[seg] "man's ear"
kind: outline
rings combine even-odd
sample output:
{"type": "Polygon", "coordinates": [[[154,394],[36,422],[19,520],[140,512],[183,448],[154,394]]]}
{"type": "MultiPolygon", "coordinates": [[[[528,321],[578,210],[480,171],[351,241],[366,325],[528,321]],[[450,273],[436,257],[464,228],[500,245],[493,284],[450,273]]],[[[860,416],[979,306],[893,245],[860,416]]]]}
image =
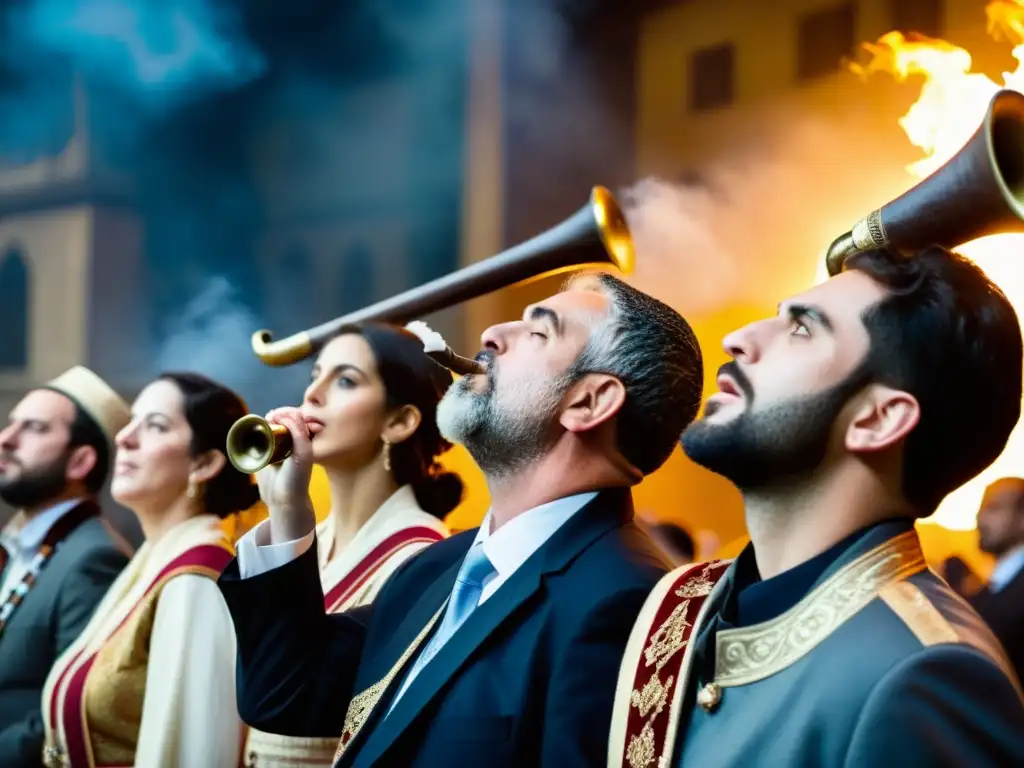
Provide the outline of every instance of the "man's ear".
{"type": "Polygon", "coordinates": [[[920,407],[916,398],[904,391],[876,384],[867,388],[855,407],[846,431],[845,446],[850,452],[875,452],[887,449],[908,436],[920,420],[920,407]]]}
{"type": "Polygon", "coordinates": [[[566,430],[572,432],[583,432],[593,429],[611,419],[621,410],[626,398],[626,389],[622,382],[615,377],[607,374],[587,374],[572,386],[567,393],[559,421],[566,430]]]}
{"type": "Polygon", "coordinates": [[[93,446],[87,445],[81,445],[75,447],[70,451],[67,464],[66,474],[67,480],[79,481],[83,481],[96,466],[98,461],[98,455],[96,450],[93,446]]]}

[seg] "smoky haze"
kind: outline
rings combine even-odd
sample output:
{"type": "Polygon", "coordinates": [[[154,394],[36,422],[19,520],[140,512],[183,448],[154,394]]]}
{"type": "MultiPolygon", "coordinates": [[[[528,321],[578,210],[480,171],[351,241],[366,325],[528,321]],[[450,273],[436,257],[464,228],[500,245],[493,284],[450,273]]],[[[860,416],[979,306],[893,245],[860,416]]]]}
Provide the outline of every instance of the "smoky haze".
{"type": "Polygon", "coordinates": [[[20,49],[33,58],[58,57],[66,59],[76,70],[93,80],[129,94],[141,105],[162,112],[214,92],[232,89],[264,73],[266,61],[241,29],[238,8],[207,0],[173,0],[166,2],[119,0],[35,0],[18,4],[11,15],[12,28],[18,30],[20,49]]]}
{"type": "MultiPolygon", "coordinates": [[[[148,328],[150,374],[169,368],[199,370],[237,388],[256,412],[299,400],[309,367],[271,369],[257,362],[248,343],[253,331],[268,327],[279,338],[457,268],[463,152],[468,0],[363,0],[347,3],[296,0],[285,4],[263,0],[25,0],[0,10],[0,149],[7,162],[24,162],[61,152],[77,127],[87,127],[98,167],[115,169],[134,181],[133,203],[144,221],[148,316],[139,320],[148,328]],[[409,263],[377,270],[395,276],[359,292],[336,275],[349,230],[372,241],[380,231],[404,229],[409,263]],[[265,255],[271,250],[295,251],[295,259],[268,271],[265,255]],[[321,234],[318,229],[339,216],[343,224],[321,234]],[[87,97],[74,111],[76,84],[87,97]]],[[[590,1],[520,0],[503,5],[507,22],[526,32],[507,54],[552,77],[571,41],[565,14],[589,9],[590,1]]],[[[585,89],[586,72],[573,74],[585,89]]]]}
{"type": "MultiPolygon", "coordinates": [[[[879,104],[865,110],[851,96],[849,108],[831,107],[829,117],[800,104],[780,102],[738,115],[725,151],[706,151],[696,171],[677,179],[654,176],[644,178],[622,192],[623,208],[636,244],[636,270],[630,281],[638,288],[656,296],[688,315],[709,315],[733,305],[769,307],[786,296],[804,290],[820,279],[823,254],[828,245],[859,218],[913,185],[903,166],[916,157],[897,124],[900,104],[879,104]],[[756,129],[743,129],[741,122],[756,129]]],[[[702,344],[715,345],[719,339],[702,339],[702,344]]]]}
{"type": "MultiPolygon", "coordinates": [[[[456,268],[462,171],[468,0],[367,0],[351,3],[188,0],[25,0],[0,11],[0,145],[9,159],[22,161],[61,150],[74,130],[72,70],[88,93],[86,122],[101,161],[131,174],[146,232],[147,296],[150,374],[172,367],[199,370],[237,388],[257,412],[299,399],[309,369],[304,365],[274,370],[257,362],[248,342],[255,329],[270,328],[277,338],[456,268]],[[263,262],[270,234],[286,242],[292,229],[312,231],[339,210],[355,231],[388,229],[393,223],[379,213],[396,201],[419,209],[402,283],[382,283],[373,296],[342,290],[331,276],[343,249],[327,234],[297,262],[270,273],[263,262]],[[403,88],[375,90],[399,82],[403,88]]],[[[780,218],[763,200],[786,205],[773,188],[811,175],[800,157],[801,141],[821,139],[819,126],[810,126],[783,146],[720,163],[701,185],[646,178],[624,195],[639,254],[636,284],[688,312],[719,306],[755,280],[739,278],[753,268],[772,273],[769,257],[752,264],[751,243],[735,224],[737,217],[769,233],[780,218]]],[[[538,83],[559,78],[579,94],[594,90],[585,67],[570,66],[574,19],[596,7],[591,0],[520,0],[502,5],[506,24],[517,32],[505,42],[520,74],[538,83]]],[[[512,96],[504,106],[509,122],[535,126],[572,119],[537,100],[512,96]]],[[[602,116],[591,108],[584,139],[595,154],[604,146],[602,116]]],[[[762,234],[756,249],[769,248],[762,234]]]]}
{"type": "Polygon", "coordinates": [[[784,291],[784,280],[792,276],[797,258],[807,264],[802,268],[808,283],[814,276],[814,259],[827,243],[815,242],[806,231],[810,198],[820,193],[821,159],[840,147],[829,121],[802,116],[789,118],[774,132],[763,132],[758,141],[731,147],[728,153],[707,158],[696,173],[677,181],[655,176],[642,179],[624,192],[624,211],[635,240],[637,267],[631,281],[637,288],[652,293],[688,315],[711,314],[733,303],[770,301],[772,292],[784,291]]]}

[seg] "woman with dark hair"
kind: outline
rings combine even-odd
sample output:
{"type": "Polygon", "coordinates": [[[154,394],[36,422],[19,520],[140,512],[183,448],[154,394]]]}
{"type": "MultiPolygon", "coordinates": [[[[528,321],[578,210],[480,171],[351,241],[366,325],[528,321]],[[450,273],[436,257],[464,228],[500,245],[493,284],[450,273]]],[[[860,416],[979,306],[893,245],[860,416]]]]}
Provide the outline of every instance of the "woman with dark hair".
{"type": "MultiPolygon", "coordinates": [[[[423,342],[408,330],[388,325],[369,323],[346,327],[320,351],[300,411],[311,433],[314,461],[324,469],[331,495],[331,512],[315,531],[326,610],[334,614],[372,602],[388,577],[418,551],[449,535],[442,519],[457,506],[462,497],[462,482],[456,474],[443,471],[437,458],[452,446],[440,436],[435,415],[437,404],[451,383],[451,373],[424,354],[423,342]]],[[[249,730],[245,765],[261,768],[301,765],[331,766],[341,733],[301,739],[249,730]]],[[[268,521],[239,541],[239,548],[266,540],[268,521]]],[[[275,548],[260,547],[258,557],[275,548]]],[[[276,411],[267,416],[273,423],[276,411]]]]}
{"type": "Polygon", "coordinates": [[[166,373],[144,388],[133,404],[131,421],[118,433],[111,490],[114,500],[135,512],[146,540],[110,589],[81,635],[55,663],[44,689],[43,706],[46,734],[45,765],[238,768],[245,731],[235,703],[235,643],[232,622],[215,581],[235,554],[221,520],[252,505],[258,500],[258,487],[226,461],[224,450],[228,429],[249,410],[238,394],[203,376],[190,373],[166,373]]]}

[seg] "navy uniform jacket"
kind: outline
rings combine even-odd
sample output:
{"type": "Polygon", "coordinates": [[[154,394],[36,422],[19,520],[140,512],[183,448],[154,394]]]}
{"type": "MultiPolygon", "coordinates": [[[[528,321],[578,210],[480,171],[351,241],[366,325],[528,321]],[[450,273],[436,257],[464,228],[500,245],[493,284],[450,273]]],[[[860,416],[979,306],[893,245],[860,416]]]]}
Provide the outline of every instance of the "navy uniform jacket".
{"type": "MultiPolygon", "coordinates": [[[[651,542],[633,523],[629,491],[604,491],[576,513],[491,596],[467,620],[416,677],[386,717],[391,700],[415,658],[414,653],[386,687],[337,765],[467,768],[539,767],[562,768],[597,765],[603,762],[618,667],[632,623],[652,586],[668,569],[651,542]]],[[[352,698],[383,680],[450,595],[456,574],[477,532],[470,530],[428,547],[394,573],[373,604],[339,615],[325,615],[315,547],[285,566],[242,581],[234,561],[219,580],[234,621],[238,645],[238,704],[243,720],[259,730],[293,736],[339,736],[352,698]]]]}
{"type": "MultiPolygon", "coordinates": [[[[708,607],[695,630],[690,664],[683,663],[687,684],[664,715],[672,721],[665,765],[722,766],[985,766],[1024,765],[1024,706],[1020,686],[997,640],[972,608],[926,566],[911,521],[893,519],[859,532],[816,559],[761,583],[750,547],[731,565],[708,600],[708,607]]],[[[621,751],[616,764],[613,750],[608,764],[623,765],[621,751]]]]}

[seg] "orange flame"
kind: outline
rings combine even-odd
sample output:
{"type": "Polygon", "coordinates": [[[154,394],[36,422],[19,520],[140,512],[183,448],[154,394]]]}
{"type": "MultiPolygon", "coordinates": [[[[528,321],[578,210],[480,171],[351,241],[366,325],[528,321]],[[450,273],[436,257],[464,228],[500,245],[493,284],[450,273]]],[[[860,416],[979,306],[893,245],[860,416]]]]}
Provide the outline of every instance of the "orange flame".
{"type": "MultiPolygon", "coordinates": [[[[1018,68],[1002,75],[1003,83],[997,83],[983,74],[972,72],[972,58],[969,52],[946,41],[919,37],[910,40],[898,32],[889,32],[875,43],[862,46],[870,57],[866,64],[852,64],[853,70],[865,77],[874,73],[887,73],[902,83],[912,76],[923,76],[924,80],[919,97],[899,122],[911,143],[923,151],[923,158],[906,167],[915,181],[930,175],[959,151],[977,129],[993,95],[1002,87],[1024,92],[1024,0],[992,0],[986,7],[989,34],[996,40],[1011,43],[1018,68]]],[[[968,530],[975,526],[976,514],[984,488],[996,478],[1007,475],[1024,476],[1024,431],[1019,424],[1012,434],[1003,453],[988,470],[947,497],[930,521],[951,529],[968,530]]],[[[1024,319],[1024,261],[1019,257],[1024,251],[1024,235],[999,235],[974,241],[957,249],[982,268],[1004,291],[1020,317],[1024,319]]]]}
{"type": "Polygon", "coordinates": [[[866,64],[851,64],[853,71],[865,77],[875,72],[886,72],[902,82],[914,75],[925,76],[920,97],[899,122],[911,143],[922,150],[927,157],[910,165],[907,170],[918,179],[932,173],[953,156],[974,133],[993,95],[1001,88],[1024,90],[1024,4],[1021,0],[993,0],[986,8],[989,34],[996,40],[1006,40],[1014,44],[1013,55],[1019,65],[1013,73],[1003,73],[1003,84],[998,84],[985,75],[971,72],[972,58],[969,52],[946,41],[924,38],[910,40],[898,32],[891,32],[881,37],[877,43],[862,46],[872,56],[866,64]]]}

